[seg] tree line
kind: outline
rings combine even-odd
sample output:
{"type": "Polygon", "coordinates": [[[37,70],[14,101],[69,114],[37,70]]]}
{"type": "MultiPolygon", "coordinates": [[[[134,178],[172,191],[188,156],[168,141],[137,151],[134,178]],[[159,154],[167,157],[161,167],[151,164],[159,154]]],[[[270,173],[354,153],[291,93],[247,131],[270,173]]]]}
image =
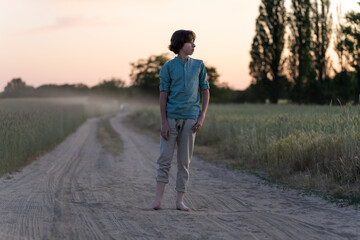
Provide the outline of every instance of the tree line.
{"type": "MultiPolygon", "coordinates": [[[[338,103],[359,102],[360,88],[360,13],[353,11],[347,12],[344,18],[339,7],[336,27],[333,29],[333,17],[330,11],[330,0],[290,0],[290,9],[286,9],[284,0],[261,0],[256,25],[255,35],[251,43],[249,71],[253,81],[245,91],[237,91],[220,82],[216,68],[205,63],[210,86],[211,102],[267,102],[276,103],[281,99],[287,99],[294,103],[305,104],[313,103],[322,104],[331,102],[338,103]],[[328,53],[332,40],[338,58],[337,62],[333,62],[328,53]]],[[[115,97],[135,97],[142,96],[159,97],[159,73],[161,68],[170,58],[168,54],[159,54],[132,63],[130,76],[132,83],[128,87],[122,79],[116,78],[105,80],[93,87],[89,87],[84,84],[62,85],[47,84],[36,88],[29,86],[20,78],[12,79],[5,88],[0,97],[57,97],[87,95],[99,95],[115,97]]]]}
{"type": "MultiPolygon", "coordinates": [[[[131,63],[131,70],[130,77],[132,82],[130,86],[126,86],[125,81],[118,78],[114,78],[102,80],[100,83],[92,87],[89,87],[84,84],[66,84],[62,85],[48,84],[42,85],[36,88],[29,86],[20,78],[15,78],[8,82],[0,96],[3,98],[30,97],[59,97],[82,96],[97,96],[133,98],[144,97],[148,97],[157,98],[159,95],[159,73],[161,68],[171,57],[167,54],[161,54],[159,55],[153,55],[145,59],[139,59],[138,61],[131,63]]],[[[235,91],[231,89],[225,84],[221,84],[219,81],[219,75],[215,67],[207,65],[206,64],[207,76],[210,86],[210,91],[213,102],[239,102],[243,93],[242,91],[235,91]]]]}
{"type": "Polygon", "coordinates": [[[27,85],[25,81],[20,78],[15,78],[8,82],[4,90],[0,95],[1,98],[12,98],[35,97],[67,97],[90,96],[107,96],[114,97],[126,95],[131,95],[133,92],[130,90],[125,89],[125,83],[122,79],[113,78],[106,80],[101,81],[100,83],[92,87],[88,87],[87,85],[81,83],[79,84],[65,84],[61,85],[53,84],[45,84],[40,86],[36,88],[32,86],[27,85]]]}
{"type": "Polygon", "coordinates": [[[285,98],[297,103],[314,103],[321,104],[333,101],[344,103],[359,101],[360,89],[360,13],[353,11],[347,12],[344,19],[341,15],[341,7],[338,6],[338,21],[333,32],[333,16],[330,10],[330,0],[291,0],[289,11],[285,6],[285,0],[261,0],[259,8],[259,14],[256,20],[256,29],[250,52],[251,60],[249,66],[252,83],[248,89],[253,101],[264,102],[268,99],[272,103],[277,103],[279,99],[285,98]],[[334,50],[338,57],[338,62],[333,62],[328,54],[333,36],[335,36],[334,42],[334,50]]]}

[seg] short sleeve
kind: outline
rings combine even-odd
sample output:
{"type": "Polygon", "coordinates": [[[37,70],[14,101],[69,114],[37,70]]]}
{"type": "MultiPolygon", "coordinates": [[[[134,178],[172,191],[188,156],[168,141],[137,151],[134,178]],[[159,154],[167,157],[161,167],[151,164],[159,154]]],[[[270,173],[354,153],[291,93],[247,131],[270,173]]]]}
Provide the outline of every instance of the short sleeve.
{"type": "Polygon", "coordinates": [[[200,90],[210,89],[209,88],[209,82],[207,80],[207,74],[205,66],[203,62],[202,61],[200,68],[199,80],[199,84],[200,90]]]}
{"type": "Polygon", "coordinates": [[[160,81],[160,86],[159,84],[160,91],[164,91],[169,92],[170,90],[170,76],[168,66],[169,66],[168,64],[164,64],[160,71],[159,75],[160,81]]]}

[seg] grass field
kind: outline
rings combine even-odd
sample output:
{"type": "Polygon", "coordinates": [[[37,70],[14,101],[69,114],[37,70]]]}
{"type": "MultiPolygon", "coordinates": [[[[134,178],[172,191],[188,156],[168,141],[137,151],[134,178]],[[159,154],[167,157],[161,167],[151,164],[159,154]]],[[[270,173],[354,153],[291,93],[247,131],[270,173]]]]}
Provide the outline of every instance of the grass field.
{"type": "MultiPolygon", "coordinates": [[[[205,160],[226,165],[238,169],[248,169],[263,173],[266,178],[274,179],[304,189],[318,190],[347,197],[351,201],[359,202],[360,196],[360,131],[359,106],[306,106],[284,105],[224,105],[210,104],[207,116],[203,127],[197,136],[195,153],[205,160]]],[[[89,117],[118,112],[120,108],[119,102],[103,101],[97,98],[90,102],[86,99],[69,99],[65,100],[49,99],[2,99],[0,103],[0,174],[15,171],[44,153],[52,149],[89,117]]],[[[153,104],[145,107],[138,107],[130,117],[131,123],[141,128],[142,132],[150,133],[159,138],[160,124],[159,105],[153,104]]],[[[107,117],[99,122],[98,136],[104,146],[116,156],[119,152],[112,152],[111,144],[116,137],[110,126],[107,117]]]]}
{"type": "Polygon", "coordinates": [[[37,157],[53,148],[62,141],[89,117],[110,112],[115,109],[116,103],[108,102],[104,103],[98,99],[91,102],[84,98],[73,98],[64,100],[56,99],[0,99],[0,175],[14,171],[32,161],[37,157]]]}
{"type": "MultiPolygon", "coordinates": [[[[202,129],[197,136],[195,151],[205,160],[222,163],[235,168],[261,170],[269,177],[302,189],[320,190],[324,192],[328,192],[342,197],[347,196],[350,201],[358,201],[360,197],[360,121],[359,116],[360,110],[359,106],[307,106],[285,105],[224,105],[210,104],[206,119],[202,129]]],[[[150,106],[137,110],[131,117],[131,121],[144,128],[158,134],[160,130],[160,115],[158,106],[150,106]]]]}

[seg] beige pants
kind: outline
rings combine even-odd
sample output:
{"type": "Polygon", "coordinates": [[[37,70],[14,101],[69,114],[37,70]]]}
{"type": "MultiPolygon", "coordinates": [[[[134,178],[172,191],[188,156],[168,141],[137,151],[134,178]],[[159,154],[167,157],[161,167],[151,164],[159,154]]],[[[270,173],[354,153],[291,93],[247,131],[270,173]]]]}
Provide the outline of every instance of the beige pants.
{"type": "Polygon", "coordinates": [[[176,182],[176,191],[181,192],[186,192],[186,184],[188,180],[189,176],[189,166],[193,153],[194,144],[195,140],[195,133],[193,133],[192,128],[196,123],[198,121],[195,119],[174,119],[168,118],[168,123],[170,128],[170,132],[169,137],[167,141],[160,136],[160,156],[157,161],[158,165],[156,181],[160,182],[169,183],[168,175],[171,165],[176,143],[178,147],[177,150],[177,169],[178,167],[176,182]]]}

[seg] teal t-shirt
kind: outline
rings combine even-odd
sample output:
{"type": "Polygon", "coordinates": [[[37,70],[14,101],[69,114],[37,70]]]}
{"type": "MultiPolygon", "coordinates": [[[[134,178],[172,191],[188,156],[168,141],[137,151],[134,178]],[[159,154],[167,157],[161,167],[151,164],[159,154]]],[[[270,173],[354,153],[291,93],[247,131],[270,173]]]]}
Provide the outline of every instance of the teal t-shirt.
{"type": "Polygon", "coordinates": [[[199,117],[201,111],[199,103],[200,101],[200,90],[204,90],[209,88],[206,71],[203,61],[195,59],[189,57],[186,63],[181,59],[176,57],[164,64],[159,74],[160,82],[160,91],[166,91],[168,94],[166,113],[168,118],[183,119],[195,119],[199,117]]]}

